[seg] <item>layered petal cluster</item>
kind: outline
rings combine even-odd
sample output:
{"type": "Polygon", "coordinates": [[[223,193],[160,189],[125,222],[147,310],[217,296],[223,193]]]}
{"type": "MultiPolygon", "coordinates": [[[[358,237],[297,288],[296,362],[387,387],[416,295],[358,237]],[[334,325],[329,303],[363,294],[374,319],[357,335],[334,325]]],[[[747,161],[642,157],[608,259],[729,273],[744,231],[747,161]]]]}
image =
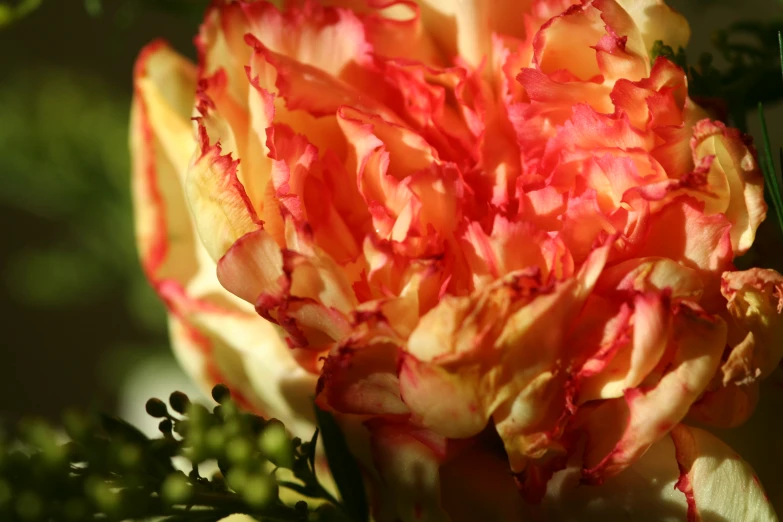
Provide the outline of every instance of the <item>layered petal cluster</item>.
{"type": "MultiPolygon", "coordinates": [[[[654,41],[684,46],[690,33],[685,20],[659,0],[419,0],[351,0],[287,2],[283,10],[265,1],[218,0],[209,8],[196,41],[199,58],[195,67],[158,42],[143,51],[136,70],[133,144],[137,234],[144,268],[170,310],[173,343],[187,369],[205,383],[224,381],[240,391],[250,406],[280,417],[306,433],[310,397],[345,420],[374,489],[378,520],[510,520],[556,508],[571,484],[610,484],[636,473],[639,488],[670,483],[667,502],[694,520],[708,519],[709,509],[730,520],[774,520],[775,515],[751,470],[718,440],[684,422],[731,428],[749,418],[758,397],[758,383],[777,367],[783,353],[783,277],[767,269],[735,270],[734,259],[748,250],[766,213],[761,176],[747,137],[708,116],[688,98],[685,72],[664,57],[650,58],[654,41]]],[[[640,521],[649,511],[652,495],[631,509],[640,521]]]]}

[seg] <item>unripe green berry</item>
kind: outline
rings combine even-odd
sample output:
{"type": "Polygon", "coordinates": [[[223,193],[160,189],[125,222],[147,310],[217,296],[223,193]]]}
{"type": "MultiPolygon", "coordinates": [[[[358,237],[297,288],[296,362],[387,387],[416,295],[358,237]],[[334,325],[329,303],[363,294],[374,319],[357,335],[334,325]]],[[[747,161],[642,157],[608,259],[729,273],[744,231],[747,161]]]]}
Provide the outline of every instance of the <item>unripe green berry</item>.
{"type": "Polygon", "coordinates": [[[121,506],[121,499],[117,493],[113,491],[109,485],[96,475],[88,478],[85,484],[86,493],[91,498],[98,509],[104,513],[111,514],[118,510],[121,506]]]}
{"type": "Polygon", "coordinates": [[[242,468],[231,468],[226,476],[226,482],[229,487],[236,492],[241,493],[245,488],[246,483],[248,479],[248,473],[242,468]]]}
{"type": "Polygon", "coordinates": [[[6,507],[11,501],[13,497],[13,492],[10,485],[7,481],[0,479],[0,509],[6,507]]]}
{"type": "Polygon", "coordinates": [[[156,398],[152,398],[147,401],[146,406],[146,411],[150,416],[158,418],[164,418],[169,416],[168,411],[166,406],[164,402],[156,398]]]}
{"type": "Polygon", "coordinates": [[[184,504],[188,502],[192,495],[192,488],[186,477],[180,473],[174,473],[167,476],[162,485],[161,490],[161,498],[170,505],[184,504]]]}
{"type": "Polygon", "coordinates": [[[284,426],[279,423],[270,423],[261,433],[258,440],[259,447],[264,455],[272,462],[279,467],[290,468],[293,466],[294,458],[292,445],[284,426]]]}
{"type": "Polygon", "coordinates": [[[231,398],[230,392],[227,386],[223,384],[218,384],[213,387],[212,392],[212,396],[216,403],[222,404],[231,398]]]}
{"type": "Polygon", "coordinates": [[[38,520],[42,517],[44,509],[43,502],[39,495],[31,491],[25,491],[20,493],[15,503],[16,512],[20,519],[24,521],[31,521],[38,520]]]}
{"type": "Polygon", "coordinates": [[[225,450],[227,460],[235,465],[242,465],[247,464],[252,454],[253,449],[250,443],[246,440],[242,438],[234,438],[226,445],[225,450]]]}
{"type": "Polygon", "coordinates": [[[123,444],[119,449],[117,455],[117,459],[120,465],[126,469],[134,469],[140,465],[142,458],[142,453],[139,447],[133,444],[123,444]]]}
{"type": "Polygon", "coordinates": [[[203,405],[197,403],[193,403],[188,407],[187,414],[190,425],[194,429],[204,429],[210,420],[211,414],[203,405]]]}
{"type": "Polygon", "coordinates": [[[72,409],[65,412],[62,418],[63,426],[68,436],[75,441],[83,441],[90,433],[92,424],[87,416],[81,412],[72,409]]]}
{"type": "Polygon", "coordinates": [[[89,506],[83,499],[77,498],[74,498],[67,500],[63,506],[63,514],[65,519],[72,522],[79,522],[88,519],[89,510],[89,506]]]}
{"type": "Polygon", "coordinates": [[[161,421],[158,426],[159,431],[163,434],[168,436],[172,434],[173,424],[171,419],[166,418],[161,421]]]}
{"type": "Polygon", "coordinates": [[[176,391],[171,394],[169,398],[169,402],[173,410],[181,414],[185,414],[187,410],[191,403],[188,397],[184,392],[176,391]]]}
{"type": "Polygon", "coordinates": [[[221,418],[227,421],[234,419],[239,413],[239,409],[235,403],[231,401],[225,401],[219,405],[221,418]]]}
{"type": "Polygon", "coordinates": [[[249,475],[242,491],[242,497],[248,505],[256,509],[262,508],[274,500],[277,496],[277,484],[271,477],[257,474],[249,475]]]}
{"type": "Polygon", "coordinates": [[[225,449],[226,437],[222,429],[218,426],[213,426],[207,430],[205,437],[205,443],[207,448],[211,455],[216,456],[222,455],[225,449]]]}

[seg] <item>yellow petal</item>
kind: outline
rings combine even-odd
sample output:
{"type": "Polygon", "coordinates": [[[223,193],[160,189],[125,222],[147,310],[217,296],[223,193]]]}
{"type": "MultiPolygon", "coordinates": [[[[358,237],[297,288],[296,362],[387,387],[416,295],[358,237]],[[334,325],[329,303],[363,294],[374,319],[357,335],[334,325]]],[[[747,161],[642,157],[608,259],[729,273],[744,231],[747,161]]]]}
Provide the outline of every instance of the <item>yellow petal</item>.
{"type": "Polygon", "coordinates": [[[736,520],[766,522],[778,519],[756,475],[747,463],[717,438],[705,431],[679,424],[671,433],[671,437],[674,442],[680,473],[677,488],[684,492],[688,501],[688,510],[689,520],[736,520]]]}
{"type": "Polygon", "coordinates": [[[134,73],[134,95],[131,118],[131,142],[132,182],[136,238],[142,264],[147,274],[153,281],[173,278],[185,284],[198,270],[196,255],[196,242],[182,188],[187,166],[196,147],[196,143],[189,120],[196,87],[196,68],[161,41],[149,45],[140,53],[134,73]]]}
{"type": "Polygon", "coordinates": [[[615,0],[633,19],[638,30],[638,34],[642,42],[644,51],[648,53],[652,50],[654,43],[660,39],[665,44],[671,46],[675,51],[680,47],[685,48],[690,38],[690,28],[686,19],[669,6],[662,0],[615,0]]]}
{"type": "Polygon", "coordinates": [[[524,36],[524,25],[521,14],[527,12],[532,0],[494,0],[490,2],[482,0],[424,0],[420,2],[422,18],[428,31],[445,54],[452,57],[458,56],[471,66],[477,67],[483,59],[490,57],[491,37],[494,32],[517,36],[524,36]]]}

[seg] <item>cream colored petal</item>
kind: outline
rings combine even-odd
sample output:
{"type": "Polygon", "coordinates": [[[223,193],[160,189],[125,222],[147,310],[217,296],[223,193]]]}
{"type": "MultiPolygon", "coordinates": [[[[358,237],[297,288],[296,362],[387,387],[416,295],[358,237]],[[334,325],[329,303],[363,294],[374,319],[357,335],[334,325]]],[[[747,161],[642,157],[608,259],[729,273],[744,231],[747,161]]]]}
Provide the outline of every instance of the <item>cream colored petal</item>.
{"type": "Polygon", "coordinates": [[[207,295],[201,300],[190,299],[175,288],[165,288],[164,297],[173,311],[170,322],[172,346],[181,365],[203,388],[208,389],[216,383],[225,383],[231,388],[240,404],[266,416],[280,418],[293,433],[303,438],[310,437],[314,428],[312,417],[312,399],[315,394],[316,376],[307,372],[299,366],[277,327],[257,315],[249,306],[244,309],[236,307],[220,294],[207,295]]]}
{"type": "MultiPolygon", "coordinates": [[[[301,437],[311,437],[311,400],[315,390],[315,376],[307,373],[297,364],[276,327],[256,314],[253,308],[222,288],[216,277],[216,265],[199,240],[185,200],[185,181],[190,160],[197,146],[190,119],[196,84],[196,68],[161,42],[148,46],[140,55],[134,75],[134,100],[131,133],[133,196],[139,249],[146,274],[168,308],[171,341],[174,352],[187,373],[206,390],[219,381],[228,384],[246,405],[262,413],[281,418],[301,437]]],[[[216,148],[208,147],[203,163],[210,159],[215,161],[205,167],[213,177],[223,174],[223,181],[228,180],[227,195],[214,192],[212,201],[222,202],[236,194],[236,178],[232,179],[231,162],[226,158],[221,158],[216,148]]],[[[219,217],[228,220],[224,211],[219,217]]]]}
{"type": "Polygon", "coordinates": [[[224,255],[235,241],[247,233],[260,229],[261,225],[253,206],[237,176],[238,161],[230,156],[223,155],[219,145],[202,144],[202,150],[197,154],[188,173],[186,188],[188,202],[202,241],[213,260],[217,261],[224,255]]]}
{"type": "Polygon", "coordinates": [[[622,473],[605,481],[599,486],[581,486],[578,464],[555,474],[542,504],[541,512],[545,520],[556,520],[560,522],[581,522],[621,520],[632,520],[636,522],[679,522],[683,520],[709,522],[747,521],[752,522],[773,522],[778,520],[751,468],[727,446],[714,436],[702,430],[681,425],[674,429],[680,439],[687,437],[690,445],[686,448],[682,440],[675,446],[672,437],[667,437],[656,443],[632,466],[622,473]],[[690,518],[687,496],[675,487],[681,475],[677,456],[677,448],[682,452],[679,464],[684,465],[683,457],[687,456],[690,463],[684,470],[691,482],[694,502],[690,518]]]}
{"type": "Polygon", "coordinates": [[[783,276],[773,270],[754,268],[747,271],[725,272],[722,277],[721,291],[728,302],[727,307],[732,320],[730,324],[730,344],[747,356],[750,374],[745,377],[766,378],[778,366],[783,356],[783,276]]]}
{"type": "Polygon", "coordinates": [[[492,33],[497,33],[524,38],[525,24],[523,14],[529,11],[532,0],[420,0],[421,14],[426,30],[430,33],[442,52],[448,56],[451,63],[456,55],[475,68],[485,59],[490,59],[492,33]]]}
{"type": "Polygon", "coordinates": [[[669,6],[662,0],[615,0],[633,19],[637,27],[647,53],[652,50],[655,41],[661,40],[667,45],[671,46],[675,51],[680,47],[685,48],[690,38],[690,28],[686,19],[669,6]]]}
{"type": "Polygon", "coordinates": [[[491,32],[489,26],[489,2],[474,0],[459,1],[455,0],[422,0],[421,5],[422,18],[428,31],[432,34],[439,47],[449,56],[459,56],[466,60],[470,65],[477,66],[490,50],[490,44],[491,32]]]}
{"type": "Polygon", "coordinates": [[[172,278],[184,284],[198,271],[195,255],[196,242],[183,192],[183,182],[188,163],[197,145],[189,121],[196,84],[196,68],[161,41],[148,45],[140,54],[134,72],[134,95],[131,117],[130,141],[132,172],[131,176],[137,246],[145,272],[152,281],[172,278]]]}
{"type": "Polygon", "coordinates": [[[220,522],[257,522],[256,519],[244,514],[234,514],[227,517],[220,519],[220,522]]]}
{"type": "Polygon", "coordinates": [[[678,489],[684,492],[688,501],[689,520],[741,520],[751,522],[769,522],[778,520],[766,494],[757,477],[749,465],[719,439],[705,431],[679,424],[671,433],[671,437],[674,442],[678,464],[680,468],[680,478],[677,485],[678,489]]]}

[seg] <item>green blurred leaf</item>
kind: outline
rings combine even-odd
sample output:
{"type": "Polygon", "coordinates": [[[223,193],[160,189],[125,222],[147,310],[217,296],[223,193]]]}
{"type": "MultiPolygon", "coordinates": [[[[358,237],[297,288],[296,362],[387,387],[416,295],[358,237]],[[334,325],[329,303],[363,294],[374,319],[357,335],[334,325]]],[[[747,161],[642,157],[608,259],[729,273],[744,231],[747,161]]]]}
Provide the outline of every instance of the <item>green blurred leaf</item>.
{"type": "Polygon", "coordinates": [[[316,418],[321,438],[323,442],[328,463],[348,515],[355,522],[369,522],[369,507],[361,471],[357,462],[350,450],[339,426],[331,414],[321,409],[316,404],[315,408],[316,418]]]}
{"type": "Polygon", "coordinates": [[[776,213],[781,232],[783,232],[783,199],[781,196],[780,184],[771,153],[771,149],[765,117],[762,103],[758,103],[758,111],[762,135],[762,153],[759,159],[761,169],[763,174],[768,195],[771,200],[776,213]]]}
{"type": "Polygon", "coordinates": [[[116,299],[117,292],[126,298],[119,301],[140,326],[148,331],[161,332],[165,329],[165,315],[159,301],[144,278],[138,262],[133,231],[127,140],[129,96],[119,95],[101,79],[74,71],[55,69],[10,70],[0,85],[0,152],[5,170],[0,178],[0,204],[34,216],[30,226],[41,226],[48,230],[47,234],[35,233],[26,241],[25,249],[12,254],[6,281],[15,296],[26,304],[46,307],[65,306],[103,299],[116,299]],[[42,243],[33,247],[38,236],[42,243]],[[43,235],[58,238],[55,242],[43,235]]]}
{"type": "Polygon", "coordinates": [[[72,248],[54,246],[49,248],[40,250],[28,249],[17,252],[10,260],[4,274],[7,287],[15,298],[28,304],[43,307],[53,307],[64,306],[77,300],[82,303],[89,303],[99,297],[111,284],[111,277],[87,255],[72,248]]]}
{"type": "Polygon", "coordinates": [[[27,16],[40,7],[42,0],[22,0],[15,3],[4,1],[0,3],[0,28],[1,28],[17,21],[27,16]]]}
{"type": "Polygon", "coordinates": [[[84,0],[85,4],[85,8],[88,13],[92,16],[100,16],[103,12],[103,0],[84,0]]]}

